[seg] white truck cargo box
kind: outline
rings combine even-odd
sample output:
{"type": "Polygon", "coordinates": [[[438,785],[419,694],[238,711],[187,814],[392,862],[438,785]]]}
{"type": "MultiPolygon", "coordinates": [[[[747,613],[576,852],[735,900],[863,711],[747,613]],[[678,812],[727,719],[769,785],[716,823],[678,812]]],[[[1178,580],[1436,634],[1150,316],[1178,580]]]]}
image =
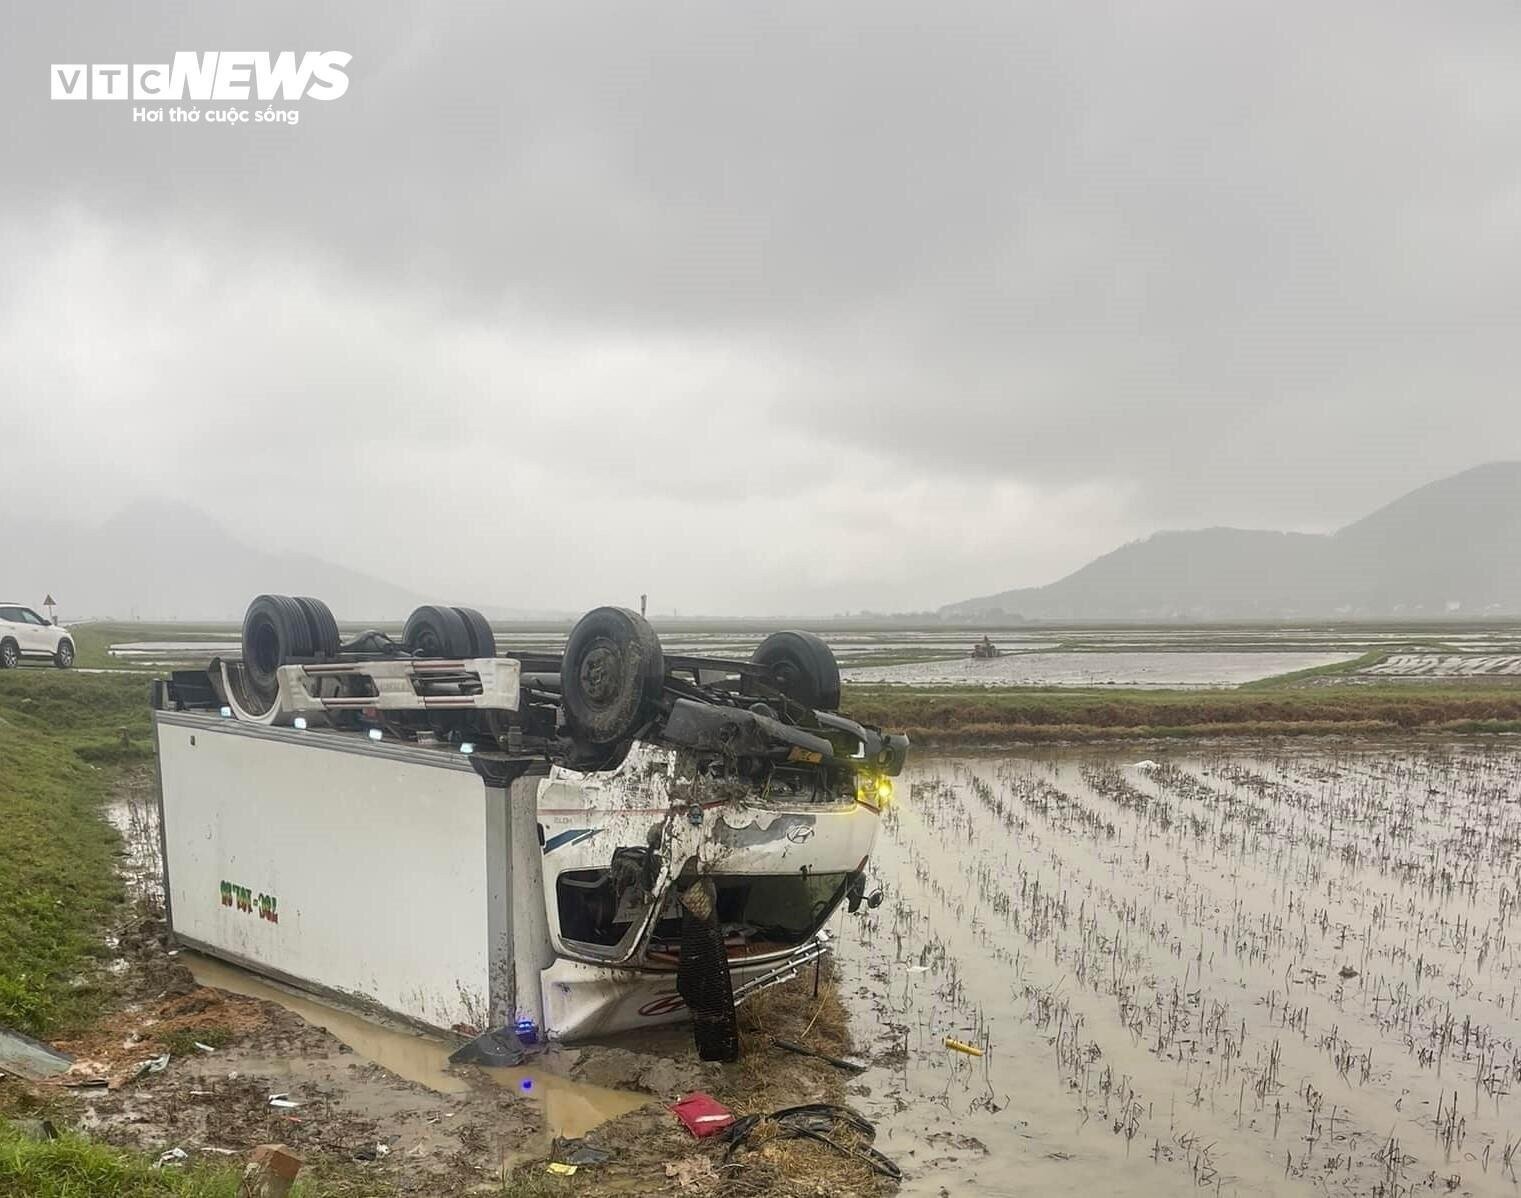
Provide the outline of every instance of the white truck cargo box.
{"type": "MultiPolygon", "coordinates": [[[[536,852],[519,853],[518,870],[512,870],[510,791],[486,783],[459,751],[374,741],[328,731],[272,728],[199,714],[159,711],[154,716],[160,769],[166,896],[172,933],[184,944],[275,977],[389,1011],[433,1028],[495,1026],[519,1017],[542,1018],[537,972],[551,963],[536,852]],[[522,888],[518,909],[520,960],[514,963],[513,883],[522,888]]],[[[533,821],[537,779],[524,779],[528,821],[533,821]]],[[[537,849],[537,825],[518,832],[537,849]]]]}

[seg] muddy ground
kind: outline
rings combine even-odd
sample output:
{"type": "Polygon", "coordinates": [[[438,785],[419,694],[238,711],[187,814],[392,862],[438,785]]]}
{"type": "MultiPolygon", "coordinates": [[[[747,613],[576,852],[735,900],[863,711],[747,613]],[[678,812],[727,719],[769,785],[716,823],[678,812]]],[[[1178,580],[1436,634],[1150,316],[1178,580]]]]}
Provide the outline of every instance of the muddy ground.
{"type": "MultiPolygon", "coordinates": [[[[787,1038],[839,1057],[851,1051],[844,1009],[827,972],[815,993],[812,975],[754,998],[740,1011],[744,1051],[736,1065],[699,1062],[684,1027],[641,1036],[636,1045],[614,1043],[543,1052],[512,1071],[448,1066],[453,1043],[359,1018],[223,965],[174,950],[143,857],[154,839],[145,808],[147,777],[139,774],[125,784],[111,815],[128,841],[122,869],[137,892],[137,916],[109,939],[115,950],[116,998],[88,1029],[56,1045],[75,1059],[69,1074],[45,1083],[4,1082],[8,1107],[43,1106],[56,1120],[106,1142],[159,1154],[182,1150],[190,1158],[239,1158],[259,1143],[282,1142],[306,1160],[303,1176],[324,1178],[340,1192],[451,1195],[499,1192],[505,1181],[531,1179],[577,1195],[670,1194],[803,1195],[884,1193],[893,1188],[862,1162],[812,1140],[781,1139],[773,1125],[763,1124],[732,1154],[714,1140],[695,1141],[665,1107],[691,1090],[707,1090],[741,1116],[809,1102],[849,1102],[850,1073],[772,1046],[771,1037],[787,1038]],[[553,1178],[546,1171],[556,1136],[578,1137],[613,1154],[604,1164],[580,1166],[573,1177],[553,1178]]],[[[861,1138],[840,1133],[841,1144],[859,1146],[861,1138]]]]}

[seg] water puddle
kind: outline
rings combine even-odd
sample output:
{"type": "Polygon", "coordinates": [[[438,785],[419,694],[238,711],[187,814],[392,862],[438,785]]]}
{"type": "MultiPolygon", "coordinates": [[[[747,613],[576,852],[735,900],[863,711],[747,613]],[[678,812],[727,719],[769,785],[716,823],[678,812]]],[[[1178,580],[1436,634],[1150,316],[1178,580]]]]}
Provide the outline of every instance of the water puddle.
{"type": "MultiPolygon", "coordinates": [[[[278,1004],[313,1025],[324,1029],[358,1055],[411,1082],[445,1094],[463,1094],[471,1090],[470,1079],[451,1070],[447,1059],[457,1045],[401,1025],[381,1022],[264,979],[238,967],[199,954],[185,953],[182,958],[199,984],[278,1004]]],[[[511,1068],[481,1069],[477,1072],[499,1086],[515,1089],[541,1106],[547,1136],[577,1137],[650,1101],[648,1096],[574,1081],[554,1071],[564,1057],[553,1047],[536,1057],[532,1064],[511,1068]]]]}

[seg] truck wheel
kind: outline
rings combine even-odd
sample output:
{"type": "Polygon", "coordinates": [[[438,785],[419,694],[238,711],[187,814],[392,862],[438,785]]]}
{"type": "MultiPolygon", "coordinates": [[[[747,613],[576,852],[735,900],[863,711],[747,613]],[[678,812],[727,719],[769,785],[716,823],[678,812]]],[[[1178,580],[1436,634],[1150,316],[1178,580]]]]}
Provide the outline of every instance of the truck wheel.
{"type": "Polygon", "coordinates": [[[312,636],[305,611],[288,595],[260,595],[253,600],[246,611],[242,631],[242,649],[244,668],[253,687],[260,695],[274,695],[278,685],[277,668],[288,661],[312,657],[312,636]]]}
{"type": "Polygon", "coordinates": [[[839,707],[841,690],[838,664],[828,645],[820,637],[805,631],[789,630],[774,633],[765,638],[752,655],[752,662],[768,669],[771,685],[789,698],[810,708],[834,712],[839,707]]]}
{"type": "Polygon", "coordinates": [[[659,697],[664,684],[664,658],[657,635],[642,617],[628,609],[602,606],[584,615],[572,631],[563,655],[560,675],[563,710],[574,739],[603,747],[631,737],[643,720],[647,703],[659,697]]]}
{"type": "Polygon", "coordinates": [[[479,611],[466,607],[454,607],[453,610],[465,624],[471,648],[469,653],[464,655],[479,658],[489,658],[496,656],[496,646],[493,632],[488,621],[479,611]]]}
{"type": "Polygon", "coordinates": [[[403,643],[408,652],[417,657],[440,658],[465,658],[471,656],[471,639],[466,623],[454,609],[445,606],[425,605],[415,610],[409,617],[404,628],[403,643]]]}
{"type": "Polygon", "coordinates": [[[338,627],[330,609],[323,601],[309,597],[295,597],[295,603],[302,609],[310,633],[314,655],[322,657],[334,658],[338,655],[340,640],[338,627]]]}
{"type": "Polygon", "coordinates": [[[60,669],[67,669],[71,667],[74,661],[75,651],[72,641],[68,638],[63,638],[59,643],[53,658],[55,666],[60,669]]]}
{"type": "Polygon", "coordinates": [[[15,640],[7,639],[0,643],[0,669],[16,669],[20,662],[20,652],[15,640]]]}

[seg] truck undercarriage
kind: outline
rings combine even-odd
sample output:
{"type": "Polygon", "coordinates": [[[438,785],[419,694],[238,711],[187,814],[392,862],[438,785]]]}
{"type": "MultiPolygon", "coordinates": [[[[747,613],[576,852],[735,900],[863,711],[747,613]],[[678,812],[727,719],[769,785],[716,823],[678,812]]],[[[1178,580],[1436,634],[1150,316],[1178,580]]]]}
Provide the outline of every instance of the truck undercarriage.
{"type": "Polygon", "coordinates": [[[492,1012],[511,1025],[535,1023],[549,1037],[577,1038],[691,1014],[700,1052],[709,1059],[734,1059],[738,1046],[733,1007],[760,986],[786,979],[825,951],[820,928],[841,903],[859,905],[880,811],[906,758],[907,739],[838,715],[840,676],[828,646],[805,632],[772,633],[748,661],[665,655],[651,626],[625,609],[598,608],[578,622],[560,656],[499,651],[487,621],[468,609],[429,607],[414,612],[401,641],[369,630],[341,642],[336,621],[318,600],[265,595],[249,605],[240,659],[212,660],[204,670],[180,671],[154,685],[154,706],[165,713],[311,735],[299,744],[401,746],[418,761],[466,762],[491,792],[509,796],[511,908],[513,1007],[492,1012]]]}

